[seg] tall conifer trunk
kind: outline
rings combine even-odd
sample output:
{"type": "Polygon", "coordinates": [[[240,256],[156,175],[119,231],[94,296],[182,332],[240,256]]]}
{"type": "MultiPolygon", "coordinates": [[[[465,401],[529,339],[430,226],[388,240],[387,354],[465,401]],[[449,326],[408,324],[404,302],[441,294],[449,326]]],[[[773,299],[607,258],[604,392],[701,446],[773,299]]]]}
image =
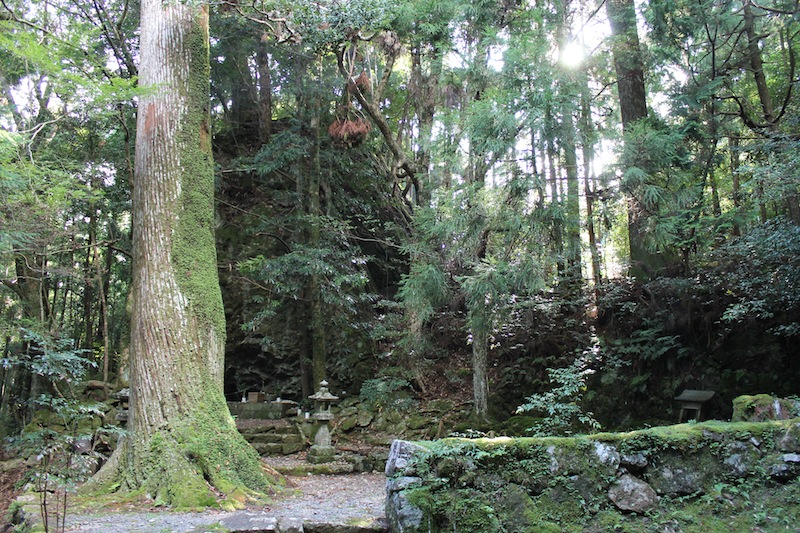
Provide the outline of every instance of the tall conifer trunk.
{"type": "Polygon", "coordinates": [[[139,83],[143,90],[138,109],[132,216],[133,258],[130,400],[130,435],[98,480],[108,479],[109,474],[131,489],[143,489],[159,502],[179,508],[205,507],[217,503],[212,487],[222,494],[225,507],[242,505],[249,492],[266,490],[270,484],[257,455],[237,431],[223,396],[223,369],[225,322],[217,273],[214,233],[214,181],[209,120],[208,6],[193,2],[141,1],[141,62],[139,83]]]}
{"type": "MultiPolygon", "coordinates": [[[[646,90],[644,80],[644,70],[637,28],[635,5],[633,0],[606,0],[607,13],[613,37],[613,58],[617,79],[617,85],[622,123],[625,132],[629,132],[632,125],[648,115],[646,100],[646,90]]],[[[636,188],[626,191],[628,198],[628,228],[631,266],[630,275],[639,278],[647,278],[655,270],[662,266],[664,261],[663,257],[650,251],[646,242],[645,228],[648,214],[638,196],[639,192],[636,188]]]]}

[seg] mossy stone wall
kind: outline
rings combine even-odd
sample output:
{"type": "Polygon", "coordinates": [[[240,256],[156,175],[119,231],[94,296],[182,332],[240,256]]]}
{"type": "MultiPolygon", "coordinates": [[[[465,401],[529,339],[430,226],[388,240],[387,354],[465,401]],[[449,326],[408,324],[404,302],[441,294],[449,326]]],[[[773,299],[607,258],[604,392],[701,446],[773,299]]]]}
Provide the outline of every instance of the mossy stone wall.
{"type": "Polygon", "coordinates": [[[387,466],[387,517],[394,532],[427,532],[652,531],[733,531],[747,531],[800,523],[800,419],[757,423],[733,423],[713,422],[660,427],[625,433],[608,433],[567,438],[444,439],[439,441],[414,443],[394,441],[387,466]]]}

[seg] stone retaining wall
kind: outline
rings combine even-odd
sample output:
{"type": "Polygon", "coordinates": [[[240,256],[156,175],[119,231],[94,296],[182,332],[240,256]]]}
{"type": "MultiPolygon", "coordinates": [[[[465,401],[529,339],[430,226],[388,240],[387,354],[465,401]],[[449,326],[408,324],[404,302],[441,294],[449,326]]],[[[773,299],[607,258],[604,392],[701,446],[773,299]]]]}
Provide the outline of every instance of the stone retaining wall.
{"type": "Polygon", "coordinates": [[[394,441],[387,464],[387,517],[393,532],[442,532],[627,531],[702,531],[719,527],[728,531],[775,530],[800,523],[800,419],[758,423],[733,423],[713,422],[653,428],[635,432],[561,438],[446,439],[433,442],[394,441]]]}

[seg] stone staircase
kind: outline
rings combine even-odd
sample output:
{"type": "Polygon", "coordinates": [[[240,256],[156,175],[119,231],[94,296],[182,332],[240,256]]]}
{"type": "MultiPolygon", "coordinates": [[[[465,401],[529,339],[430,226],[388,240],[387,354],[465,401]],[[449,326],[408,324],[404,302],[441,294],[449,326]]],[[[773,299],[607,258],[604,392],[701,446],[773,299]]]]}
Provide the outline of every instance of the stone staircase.
{"type": "Polygon", "coordinates": [[[263,456],[276,456],[293,454],[303,450],[309,445],[305,434],[300,426],[289,419],[278,419],[274,420],[264,419],[252,420],[237,420],[237,427],[246,440],[263,456]]]}

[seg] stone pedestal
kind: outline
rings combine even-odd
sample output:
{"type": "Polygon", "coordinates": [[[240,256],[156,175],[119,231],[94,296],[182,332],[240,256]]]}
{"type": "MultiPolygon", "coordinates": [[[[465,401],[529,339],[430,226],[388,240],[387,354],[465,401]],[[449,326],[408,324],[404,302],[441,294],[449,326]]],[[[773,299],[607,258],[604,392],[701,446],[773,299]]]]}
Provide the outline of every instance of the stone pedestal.
{"type": "Polygon", "coordinates": [[[307,451],[307,462],[314,464],[320,464],[333,462],[335,459],[335,448],[332,446],[320,446],[314,445],[307,451]]]}

